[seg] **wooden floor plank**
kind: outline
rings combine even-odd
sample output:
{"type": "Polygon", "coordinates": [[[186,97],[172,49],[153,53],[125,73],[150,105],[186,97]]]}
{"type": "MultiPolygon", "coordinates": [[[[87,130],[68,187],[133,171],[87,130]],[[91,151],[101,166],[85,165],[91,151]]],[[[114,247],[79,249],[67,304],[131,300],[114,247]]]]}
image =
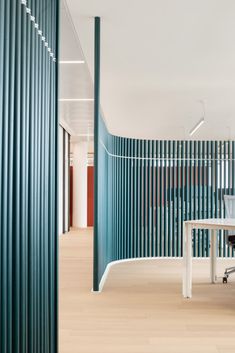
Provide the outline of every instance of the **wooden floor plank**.
{"type": "MultiPolygon", "coordinates": [[[[181,294],[182,260],[152,260],[124,263],[112,267],[102,293],[96,294],[91,292],[92,280],[92,229],[86,230],[74,230],[60,238],[60,353],[185,353],[235,353],[235,276],[230,279],[228,285],[222,285],[221,280],[213,286],[209,282],[209,261],[206,259],[193,261],[193,299],[183,299],[181,294]]],[[[235,265],[235,260],[218,260],[219,275],[222,275],[225,266],[235,265]]]]}

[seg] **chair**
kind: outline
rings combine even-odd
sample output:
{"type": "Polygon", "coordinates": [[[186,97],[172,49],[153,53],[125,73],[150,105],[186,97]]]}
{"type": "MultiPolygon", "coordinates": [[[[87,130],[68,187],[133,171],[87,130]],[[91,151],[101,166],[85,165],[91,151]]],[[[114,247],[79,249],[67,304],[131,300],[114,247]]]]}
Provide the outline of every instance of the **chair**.
{"type": "MultiPolygon", "coordinates": [[[[224,195],[225,209],[226,214],[226,218],[235,219],[235,196],[233,195],[224,195]]],[[[233,248],[235,248],[235,233],[230,231],[230,232],[227,233],[227,237],[226,238],[227,244],[233,248]]],[[[223,282],[223,283],[227,283],[227,280],[229,276],[231,273],[235,273],[235,265],[234,267],[226,268],[224,273],[223,282]]]]}

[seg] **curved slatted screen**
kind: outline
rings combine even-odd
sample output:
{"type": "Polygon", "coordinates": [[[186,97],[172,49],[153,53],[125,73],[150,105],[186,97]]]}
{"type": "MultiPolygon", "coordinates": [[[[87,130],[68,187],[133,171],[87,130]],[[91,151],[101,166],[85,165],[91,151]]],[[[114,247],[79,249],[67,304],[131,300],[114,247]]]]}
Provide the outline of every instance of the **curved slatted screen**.
{"type": "Polygon", "coordinates": [[[0,317],[0,353],[14,353],[57,352],[57,195],[57,74],[58,0],[0,0],[0,7],[0,317]]]}
{"type": "MultiPolygon", "coordinates": [[[[109,134],[101,116],[99,126],[98,201],[98,269],[97,285],[99,283],[107,265],[111,261],[130,258],[151,257],[182,257],[182,244],[183,220],[221,217],[225,217],[223,195],[235,193],[235,141],[169,141],[132,139],[119,137],[109,134]]],[[[202,257],[209,257],[210,247],[207,230],[194,231],[193,256],[202,257]]],[[[218,255],[224,257],[232,255],[231,250],[226,244],[226,239],[223,232],[219,232],[219,251],[218,255]]]]}

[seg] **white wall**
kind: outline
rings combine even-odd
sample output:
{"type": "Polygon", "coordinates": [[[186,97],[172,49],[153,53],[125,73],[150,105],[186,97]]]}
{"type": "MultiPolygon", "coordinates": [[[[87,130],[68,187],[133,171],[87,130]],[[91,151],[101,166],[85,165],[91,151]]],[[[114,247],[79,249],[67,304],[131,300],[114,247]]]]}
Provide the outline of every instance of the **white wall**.
{"type": "Polygon", "coordinates": [[[59,127],[59,208],[59,233],[60,235],[64,233],[69,231],[69,183],[70,171],[69,173],[70,159],[68,154],[69,152],[69,133],[60,126],[59,127]]]}
{"type": "Polygon", "coordinates": [[[58,155],[59,161],[59,204],[58,216],[59,224],[59,234],[60,236],[63,232],[63,129],[60,125],[59,127],[59,157],[58,155]]]}
{"type": "Polygon", "coordinates": [[[69,170],[70,164],[69,155],[68,157],[69,147],[69,136],[67,132],[65,134],[65,148],[64,152],[65,158],[65,168],[64,181],[65,185],[64,192],[64,227],[65,227],[64,231],[69,231],[69,185],[70,179],[69,181],[70,176],[70,172],[69,170]]]}
{"type": "Polygon", "coordinates": [[[88,142],[78,142],[73,145],[73,226],[80,228],[87,228],[87,162],[88,142]]]}

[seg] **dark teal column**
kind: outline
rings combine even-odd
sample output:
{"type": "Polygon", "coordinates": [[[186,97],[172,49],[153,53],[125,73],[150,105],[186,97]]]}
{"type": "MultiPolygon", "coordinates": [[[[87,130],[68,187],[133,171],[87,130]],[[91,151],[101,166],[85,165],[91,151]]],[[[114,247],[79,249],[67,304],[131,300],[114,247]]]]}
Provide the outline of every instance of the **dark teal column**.
{"type": "Polygon", "coordinates": [[[59,0],[33,0],[25,2],[20,0],[11,1],[1,0],[0,5],[0,353],[58,353],[58,260],[57,207],[57,174],[58,85],[58,36],[59,0]]]}
{"type": "Polygon", "coordinates": [[[99,173],[99,130],[100,108],[100,18],[95,16],[95,41],[94,52],[95,56],[94,60],[95,66],[95,71],[94,94],[94,248],[93,271],[93,290],[98,292],[99,288],[99,259],[98,246],[99,236],[98,229],[99,225],[98,222],[99,212],[98,214],[99,201],[98,178],[102,176],[99,173]]]}

